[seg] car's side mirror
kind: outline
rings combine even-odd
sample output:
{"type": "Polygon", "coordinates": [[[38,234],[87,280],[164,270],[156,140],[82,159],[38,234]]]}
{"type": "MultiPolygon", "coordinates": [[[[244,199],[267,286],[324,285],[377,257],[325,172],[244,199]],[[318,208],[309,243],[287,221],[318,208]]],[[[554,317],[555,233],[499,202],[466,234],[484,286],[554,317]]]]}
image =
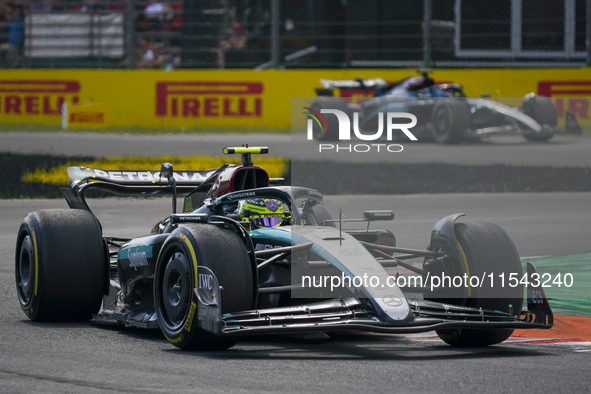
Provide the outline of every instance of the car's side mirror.
{"type": "Polygon", "coordinates": [[[389,210],[377,210],[373,211],[364,211],[364,214],[363,219],[366,221],[389,221],[394,220],[395,215],[393,211],[389,210]]]}

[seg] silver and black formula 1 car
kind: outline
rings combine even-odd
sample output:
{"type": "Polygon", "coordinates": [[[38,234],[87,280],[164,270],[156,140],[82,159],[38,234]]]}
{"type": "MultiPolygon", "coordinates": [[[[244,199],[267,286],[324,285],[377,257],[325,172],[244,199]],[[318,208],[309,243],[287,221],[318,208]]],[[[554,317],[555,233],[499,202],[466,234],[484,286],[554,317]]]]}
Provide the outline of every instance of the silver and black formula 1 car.
{"type": "MultiPolygon", "coordinates": [[[[467,98],[462,86],[454,83],[437,83],[424,71],[421,77],[408,77],[397,83],[390,84],[379,78],[366,80],[359,78],[355,80],[321,80],[322,88],[316,89],[317,97],[311,104],[312,114],[322,115],[324,109],[340,110],[353,119],[352,114],[358,113],[358,128],[362,134],[376,134],[384,113],[393,112],[413,113],[417,118],[417,124],[411,131],[419,141],[435,141],[441,143],[454,143],[496,134],[519,134],[529,141],[547,141],[557,133],[580,134],[582,131],[574,114],[570,110],[566,112],[566,128],[557,128],[557,112],[550,98],[537,96],[533,93],[527,94],[519,107],[508,105],[510,101],[497,98],[467,98]],[[354,103],[346,97],[363,96],[354,103]],[[333,97],[338,90],[340,97],[333,97]]],[[[335,116],[329,115],[323,117],[327,127],[313,123],[314,138],[318,140],[330,141],[338,139],[338,124],[335,116]]],[[[400,132],[398,138],[405,137],[400,132]]]]}
{"type": "Polygon", "coordinates": [[[458,223],[459,213],[441,219],[433,228],[428,249],[418,250],[396,246],[396,237],[388,230],[370,230],[370,223],[394,219],[393,211],[366,211],[358,222],[367,223],[367,229],[349,230],[342,228],[354,219],[332,218],[322,206],[323,195],[306,187],[284,186],[282,178],[270,178],[264,169],[252,163],[251,154],[268,152],[268,148],[224,148],[225,153],[242,154],[243,165],[227,165],[208,171],[176,171],[166,162],[160,171],[112,171],[83,167],[69,167],[70,188],[61,188],[71,209],[31,211],[24,219],[18,233],[15,258],[16,284],[20,306],[32,321],[84,321],[159,329],[172,344],[183,349],[227,349],[243,335],[343,331],[361,331],[396,334],[435,331],[447,343],[456,346],[485,346],[505,341],[516,328],[552,328],[553,315],[541,287],[535,282],[536,270],[530,263],[524,275],[514,243],[500,227],[489,223],[458,223]],[[85,201],[85,193],[93,188],[123,195],[173,194],[173,213],[156,224],[147,235],[132,239],[104,236],[101,225],[85,201]],[[433,286],[433,277],[464,278],[465,285],[433,286]],[[318,285],[324,277],[343,279],[340,287],[318,285]],[[514,287],[495,284],[503,276],[520,279],[514,287]],[[420,280],[404,286],[399,279],[413,273],[420,280]],[[176,196],[185,195],[182,213],[176,213],[176,196]],[[527,280],[527,308],[523,308],[523,279],[527,280]],[[422,266],[408,263],[412,258],[422,258],[422,266]],[[403,268],[408,272],[394,275],[390,270],[403,268]],[[363,283],[362,278],[368,275],[377,280],[363,283]],[[472,279],[483,279],[478,285],[472,279]]]}

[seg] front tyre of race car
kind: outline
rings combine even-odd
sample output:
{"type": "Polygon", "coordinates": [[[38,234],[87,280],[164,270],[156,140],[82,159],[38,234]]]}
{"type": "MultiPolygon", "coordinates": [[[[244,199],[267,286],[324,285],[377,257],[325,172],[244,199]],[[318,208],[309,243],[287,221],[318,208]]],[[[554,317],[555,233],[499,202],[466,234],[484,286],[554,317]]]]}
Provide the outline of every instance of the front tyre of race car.
{"type": "Polygon", "coordinates": [[[437,143],[450,144],[457,143],[463,140],[465,131],[471,127],[471,115],[470,110],[466,103],[461,99],[455,98],[446,98],[435,103],[432,112],[432,136],[437,143]]]}
{"type": "Polygon", "coordinates": [[[189,350],[223,350],[234,346],[239,340],[235,337],[217,336],[200,328],[198,324],[197,299],[193,290],[199,286],[199,266],[206,266],[213,272],[222,288],[221,295],[222,314],[252,309],[253,305],[253,283],[252,270],[246,248],[237,234],[231,230],[219,226],[202,224],[179,227],[171,233],[165,242],[159,255],[155,271],[154,287],[155,307],[160,328],[167,339],[178,348],[189,350]]]}
{"type": "MultiPolygon", "coordinates": [[[[522,268],[518,253],[513,242],[505,231],[495,224],[483,222],[455,223],[455,230],[463,267],[456,267],[454,275],[461,271],[470,276],[486,277],[486,279],[479,288],[469,287],[467,296],[464,300],[463,305],[479,308],[496,310],[504,312],[511,311],[513,315],[519,315],[522,309],[523,301],[523,287],[520,283],[514,287],[508,286],[506,281],[502,287],[499,279],[491,283],[489,274],[496,280],[503,273],[507,279],[513,273],[520,279],[523,275],[522,268]]],[[[503,342],[512,335],[513,329],[451,329],[435,331],[443,341],[453,346],[462,347],[482,347],[503,342]]]]}
{"type": "Polygon", "coordinates": [[[15,256],[15,268],[17,292],[20,304],[26,315],[33,321],[87,321],[99,310],[106,285],[108,261],[100,227],[95,217],[88,211],[69,209],[52,209],[32,212],[27,215],[21,225],[18,233],[15,256]]]}
{"type": "Polygon", "coordinates": [[[556,109],[550,98],[538,96],[532,94],[525,97],[522,106],[522,112],[530,117],[541,125],[543,129],[541,133],[524,132],[523,134],[524,138],[531,142],[543,142],[547,141],[553,137],[555,129],[557,125],[557,116],[556,109]]]}

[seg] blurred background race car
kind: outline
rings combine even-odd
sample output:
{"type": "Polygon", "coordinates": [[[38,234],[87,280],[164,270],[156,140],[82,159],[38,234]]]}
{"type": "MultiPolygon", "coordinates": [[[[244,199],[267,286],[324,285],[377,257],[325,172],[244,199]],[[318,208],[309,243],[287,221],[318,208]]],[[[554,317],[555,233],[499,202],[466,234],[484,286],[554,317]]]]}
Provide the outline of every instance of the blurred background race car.
{"type": "MultiPolygon", "coordinates": [[[[417,118],[417,125],[410,131],[421,141],[433,141],[446,144],[459,142],[494,134],[520,134],[529,141],[548,141],[556,133],[581,133],[581,129],[576,118],[572,112],[566,111],[566,128],[557,127],[557,114],[556,109],[550,98],[529,93],[515,106],[515,98],[467,98],[462,86],[454,83],[436,83],[429,75],[427,71],[421,71],[421,77],[408,77],[392,85],[379,78],[364,80],[360,78],[353,80],[319,80],[324,87],[316,90],[318,97],[311,103],[311,109],[320,113],[325,109],[336,109],[346,113],[362,134],[373,135],[384,127],[384,113],[403,112],[414,114],[417,118]],[[358,113],[358,120],[355,124],[354,113],[358,113]]],[[[313,131],[314,139],[328,141],[337,140],[339,128],[336,116],[325,116],[326,128],[314,123],[313,131]]],[[[404,134],[398,129],[399,134],[394,133],[394,138],[403,140],[404,134]]]]}

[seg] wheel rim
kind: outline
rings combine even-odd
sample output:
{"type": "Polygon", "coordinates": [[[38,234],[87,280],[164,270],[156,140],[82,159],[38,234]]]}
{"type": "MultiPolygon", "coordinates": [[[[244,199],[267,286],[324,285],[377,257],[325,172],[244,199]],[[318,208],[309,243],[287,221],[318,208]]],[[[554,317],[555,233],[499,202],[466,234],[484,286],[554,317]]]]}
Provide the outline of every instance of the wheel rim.
{"type": "Polygon", "coordinates": [[[444,107],[439,107],[435,112],[434,116],[433,121],[434,132],[436,137],[441,140],[446,138],[449,134],[451,126],[451,118],[448,110],[444,107]]]}
{"type": "Polygon", "coordinates": [[[160,288],[161,293],[160,298],[163,308],[161,308],[163,323],[172,331],[178,330],[184,326],[190,307],[193,285],[191,279],[192,274],[188,258],[182,251],[176,250],[170,256],[161,279],[160,288]]]}
{"type": "Polygon", "coordinates": [[[34,271],[33,267],[34,261],[34,251],[31,238],[28,234],[23,240],[21,245],[17,270],[17,282],[19,299],[22,304],[26,306],[30,303],[33,293],[34,271]]]}

